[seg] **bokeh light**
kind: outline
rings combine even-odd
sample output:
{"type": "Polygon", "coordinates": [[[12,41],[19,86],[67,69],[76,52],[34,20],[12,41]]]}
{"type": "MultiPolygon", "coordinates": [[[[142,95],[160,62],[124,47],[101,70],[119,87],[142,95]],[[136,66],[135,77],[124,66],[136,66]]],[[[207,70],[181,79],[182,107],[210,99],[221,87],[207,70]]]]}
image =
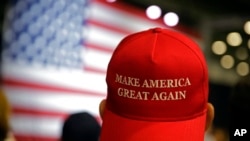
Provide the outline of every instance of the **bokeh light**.
{"type": "Polygon", "coordinates": [[[236,70],[237,72],[240,76],[245,76],[249,74],[249,64],[245,62],[241,62],[236,66],[236,70]]]}
{"type": "Polygon", "coordinates": [[[149,19],[154,19],[152,20],[157,19],[161,17],[161,12],[162,14],[161,9],[159,6],[155,5],[153,5],[149,6],[146,10],[146,14],[149,19]]]}
{"type": "Polygon", "coordinates": [[[179,18],[177,14],[173,12],[169,12],[165,14],[163,18],[165,24],[171,27],[172,27],[177,25],[179,21],[179,18]]]}
{"type": "Polygon", "coordinates": [[[241,35],[237,32],[232,32],[228,34],[226,38],[228,44],[234,47],[236,47],[242,44],[242,39],[241,35]]]}
{"type": "Polygon", "coordinates": [[[116,0],[105,0],[110,3],[116,2],[116,0]]]}
{"type": "Polygon", "coordinates": [[[242,47],[241,47],[237,49],[235,53],[236,57],[240,60],[246,60],[248,57],[248,50],[246,48],[242,47]]]}
{"type": "Polygon", "coordinates": [[[245,22],[244,27],[243,26],[245,33],[246,33],[250,35],[250,21],[246,21],[248,22],[245,22]]]}
{"type": "Polygon", "coordinates": [[[221,58],[220,62],[222,67],[226,69],[230,69],[234,66],[234,62],[235,62],[233,57],[230,55],[225,55],[221,58]]]}
{"type": "Polygon", "coordinates": [[[212,45],[212,50],[214,54],[220,55],[224,54],[227,50],[227,47],[225,42],[221,41],[215,41],[212,45]]]}

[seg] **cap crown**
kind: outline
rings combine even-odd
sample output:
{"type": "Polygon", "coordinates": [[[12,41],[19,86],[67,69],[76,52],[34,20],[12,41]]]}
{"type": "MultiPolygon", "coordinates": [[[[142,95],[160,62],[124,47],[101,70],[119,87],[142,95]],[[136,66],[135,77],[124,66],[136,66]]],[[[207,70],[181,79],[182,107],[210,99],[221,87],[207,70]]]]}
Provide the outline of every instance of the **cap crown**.
{"type": "Polygon", "coordinates": [[[206,63],[202,52],[199,46],[189,38],[178,32],[170,30],[158,28],[154,28],[127,36],[120,43],[115,50],[108,66],[106,79],[108,88],[107,104],[107,108],[111,111],[121,116],[133,119],[155,121],[176,121],[189,119],[200,115],[205,112],[208,93],[208,78],[206,63]]]}

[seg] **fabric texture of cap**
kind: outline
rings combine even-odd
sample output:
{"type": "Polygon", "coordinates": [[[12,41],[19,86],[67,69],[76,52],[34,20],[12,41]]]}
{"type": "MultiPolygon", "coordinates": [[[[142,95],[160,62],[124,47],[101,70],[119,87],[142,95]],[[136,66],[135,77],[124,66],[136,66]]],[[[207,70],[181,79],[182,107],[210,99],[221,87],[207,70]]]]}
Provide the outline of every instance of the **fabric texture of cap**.
{"type": "Polygon", "coordinates": [[[106,78],[107,86],[107,96],[106,107],[104,113],[100,141],[204,141],[207,102],[208,98],[208,74],[206,62],[204,55],[200,47],[190,38],[184,34],[170,29],[158,28],[153,28],[129,35],[122,40],[114,51],[110,61],[108,65],[106,78]]]}

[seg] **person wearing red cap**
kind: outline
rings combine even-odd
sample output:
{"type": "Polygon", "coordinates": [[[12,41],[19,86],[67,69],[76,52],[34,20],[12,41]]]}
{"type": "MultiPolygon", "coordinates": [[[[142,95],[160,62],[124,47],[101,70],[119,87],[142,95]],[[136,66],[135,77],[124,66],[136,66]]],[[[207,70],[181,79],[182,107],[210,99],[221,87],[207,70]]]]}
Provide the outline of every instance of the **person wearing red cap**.
{"type": "Polygon", "coordinates": [[[100,141],[204,141],[205,131],[212,123],[214,116],[214,109],[212,104],[208,102],[208,71],[206,61],[201,49],[196,43],[187,36],[179,32],[170,29],[158,28],[158,27],[134,33],[124,38],[118,45],[114,51],[109,62],[106,75],[107,91],[107,98],[100,103],[100,115],[102,118],[102,125],[100,141]]]}

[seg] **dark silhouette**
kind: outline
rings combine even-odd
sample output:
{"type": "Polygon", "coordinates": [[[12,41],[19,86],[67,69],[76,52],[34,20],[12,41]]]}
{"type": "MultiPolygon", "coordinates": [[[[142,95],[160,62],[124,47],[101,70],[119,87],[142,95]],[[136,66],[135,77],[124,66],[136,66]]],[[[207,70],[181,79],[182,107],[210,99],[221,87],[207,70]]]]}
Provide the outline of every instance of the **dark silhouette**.
{"type": "Polygon", "coordinates": [[[76,113],[69,115],[69,116],[65,121],[62,130],[61,141],[98,141],[100,132],[100,125],[94,116],[86,112],[82,112],[80,113],[76,113]]]}
{"type": "Polygon", "coordinates": [[[242,79],[233,87],[229,103],[229,112],[230,114],[229,127],[230,141],[249,141],[250,139],[250,125],[249,121],[250,117],[249,112],[250,114],[250,75],[246,77],[245,77],[242,79]],[[248,132],[249,133],[241,134],[243,133],[242,131],[244,130],[248,132]]]}

